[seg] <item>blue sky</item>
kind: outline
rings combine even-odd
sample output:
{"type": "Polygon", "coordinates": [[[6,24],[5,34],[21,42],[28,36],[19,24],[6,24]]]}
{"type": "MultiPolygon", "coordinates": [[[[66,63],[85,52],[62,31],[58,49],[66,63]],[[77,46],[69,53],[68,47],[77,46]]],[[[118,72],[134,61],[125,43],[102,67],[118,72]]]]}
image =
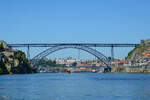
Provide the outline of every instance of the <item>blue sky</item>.
{"type": "MultiPolygon", "coordinates": [[[[85,43],[140,43],[140,39],[146,39],[150,38],[150,1],[148,0],[0,0],[0,39],[10,43],[63,43],[73,42],[78,43],[80,42],[85,43]]],[[[116,51],[117,52],[116,57],[124,57],[128,53],[129,49],[122,50],[117,48],[116,51]]],[[[38,49],[33,49],[32,52],[33,57],[37,53],[38,49]]],[[[110,50],[102,50],[104,54],[109,56],[108,52],[106,52],[110,50]]],[[[73,54],[68,55],[64,53],[63,55],[69,56],[73,54]]],[[[57,55],[61,55],[58,51],[57,55]]],[[[63,52],[70,52],[68,50],[63,52]]]]}

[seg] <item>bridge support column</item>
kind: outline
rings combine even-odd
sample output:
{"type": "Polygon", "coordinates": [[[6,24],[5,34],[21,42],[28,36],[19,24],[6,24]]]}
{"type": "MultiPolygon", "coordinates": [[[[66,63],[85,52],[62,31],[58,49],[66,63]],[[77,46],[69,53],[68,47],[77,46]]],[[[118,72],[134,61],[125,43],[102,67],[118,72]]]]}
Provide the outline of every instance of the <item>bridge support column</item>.
{"type": "Polygon", "coordinates": [[[111,59],[113,62],[114,58],[114,46],[111,46],[111,59]]]}
{"type": "Polygon", "coordinates": [[[80,49],[78,49],[78,59],[80,62],[80,49]]]}
{"type": "Polygon", "coordinates": [[[28,44],[27,53],[27,57],[30,61],[30,48],[28,44]]]}

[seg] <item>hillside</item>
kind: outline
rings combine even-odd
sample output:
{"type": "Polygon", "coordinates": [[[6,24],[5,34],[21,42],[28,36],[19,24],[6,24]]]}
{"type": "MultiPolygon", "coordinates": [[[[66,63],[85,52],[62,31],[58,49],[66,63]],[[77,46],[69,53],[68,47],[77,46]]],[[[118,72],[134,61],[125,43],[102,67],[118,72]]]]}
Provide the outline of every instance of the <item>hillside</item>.
{"type": "Polygon", "coordinates": [[[30,73],[32,72],[32,68],[27,59],[25,53],[19,50],[15,50],[10,48],[7,44],[6,42],[2,41],[0,41],[0,74],[21,74],[30,73]]]}
{"type": "Polygon", "coordinates": [[[141,44],[133,49],[133,50],[128,53],[127,60],[135,63],[140,63],[140,64],[148,62],[150,59],[150,39],[148,40],[141,40],[141,44]]]}

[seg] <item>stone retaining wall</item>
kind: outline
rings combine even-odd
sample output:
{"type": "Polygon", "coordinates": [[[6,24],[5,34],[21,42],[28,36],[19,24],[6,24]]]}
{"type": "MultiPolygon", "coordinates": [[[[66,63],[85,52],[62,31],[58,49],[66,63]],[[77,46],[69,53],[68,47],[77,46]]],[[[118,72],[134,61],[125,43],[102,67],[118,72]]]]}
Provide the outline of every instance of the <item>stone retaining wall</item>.
{"type": "Polygon", "coordinates": [[[147,68],[143,67],[134,67],[132,66],[128,67],[122,66],[118,66],[120,67],[114,67],[112,68],[112,72],[116,72],[125,73],[150,73],[150,68],[148,66],[147,68]]]}

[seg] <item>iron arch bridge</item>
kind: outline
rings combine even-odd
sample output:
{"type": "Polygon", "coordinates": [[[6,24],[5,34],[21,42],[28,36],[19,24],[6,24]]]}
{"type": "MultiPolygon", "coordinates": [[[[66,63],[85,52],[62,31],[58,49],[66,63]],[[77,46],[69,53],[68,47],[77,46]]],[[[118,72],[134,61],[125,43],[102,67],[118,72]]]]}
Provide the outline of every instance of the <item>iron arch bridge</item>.
{"type": "Polygon", "coordinates": [[[98,60],[102,61],[106,66],[110,66],[111,64],[111,60],[107,58],[109,57],[107,57],[98,51],[94,49],[87,46],[79,45],[59,45],[49,48],[35,56],[35,57],[32,58],[31,63],[34,64],[36,64],[34,63],[38,61],[43,58],[44,58],[49,55],[53,53],[54,52],[64,49],[71,48],[80,49],[89,53],[93,55],[98,58],[98,60]]]}

